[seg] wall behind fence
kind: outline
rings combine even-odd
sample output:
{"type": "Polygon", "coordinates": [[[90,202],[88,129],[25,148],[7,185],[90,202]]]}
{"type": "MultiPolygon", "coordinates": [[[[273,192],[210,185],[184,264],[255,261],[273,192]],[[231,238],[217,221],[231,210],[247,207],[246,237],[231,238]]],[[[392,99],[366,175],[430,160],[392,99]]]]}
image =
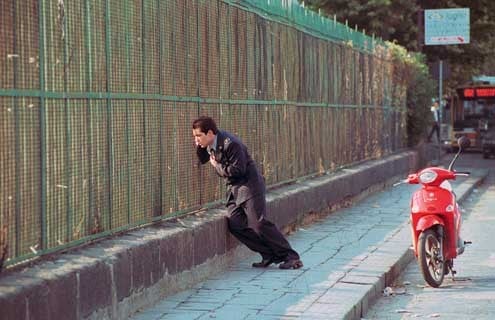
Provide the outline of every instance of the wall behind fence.
{"type": "Polygon", "coordinates": [[[140,1],[104,0],[69,1],[41,0],[5,0],[0,11],[0,228],[0,260],[4,256],[8,265],[159,219],[187,212],[223,198],[225,188],[209,166],[199,167],[196,161],[190,122],[200,114],[215,116],[220,126],[239,135],[246,143],[270,186],[300,177],[330,171],[354,162],[383,156],[403,147],[405,124],[403,79],[397,77],[401,68],[387,59],[386,47],[377,45],[373,39],[337,23],[307,12],[294,1],[281,1],[144,0],[140,1]]]}

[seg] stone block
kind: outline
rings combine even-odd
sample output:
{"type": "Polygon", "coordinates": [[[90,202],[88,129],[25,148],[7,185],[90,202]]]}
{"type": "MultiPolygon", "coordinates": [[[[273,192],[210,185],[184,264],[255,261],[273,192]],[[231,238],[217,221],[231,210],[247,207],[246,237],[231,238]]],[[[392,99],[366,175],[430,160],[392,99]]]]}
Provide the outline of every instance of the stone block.
{"type": "MultiPolygon", "coordinates": [[[[95,261],[95,262],[86,266],[79,271],[79,294],[80,316],[82,318],[86,318],[92,314],[96,310],[110,306],[112,302],[111,296],[112,292],[112,284],[111,279],[110,266],[100,261],[95,261]]],[[[118,279],[119,281],[123,279],[118,279]]]]}
{"type": "Polygon", "coordinates": [[[25,276],[23,275],[8,275],[1,278],[0,293],[0,305],[1,319],[18,319],[20,320],[29,319],[29,312],[28,308],[29,304],[29,297],[35,295],[38,290],[43,287],[43,280],[25,276]]]}
{"type": "Polygon", "coordinates": [[[175,243],[174,247],[176,251],[177,257],[177,270],[180,271],[187,270],[192,268],[194,264],[194,244],[193,229],[184,229],[180,231],[182,232],[177,233],[175,237],[175,243]]]}
{"type": "Polygon", "coordinates": [[[195,266],[203,263],[209,258],[214,256],[217,252],[216,243],[217,243],[215,235],[215,224],[210,221],[202,223],[193,230],[194,251],[194,258],[193,262],[195,266]]]}
{"type": "Polygon", "coordinates": [[[178,254],[176,246],[176,239],[171,234],[159,240],[159,258],[160,256],[159,262],[162,276],[170,275],[174,275],[178,272],[177,261],[178,254]]]}
{"type": "MultiPolygon", "coordinates": [[[[78,310],[77,291],[77,273],[72,270],[67,268],[61,263],[55,263],[49,262],[44,269],[31,269],[25,274],[43,280],[43,285],[38,287],[39,293],[29,297],[29,313],[32,318],[36,313],[36,319],[41,319],[44,317],[47,319],[52,319],[57,317],[57,315],[63,314],[69,319],[73,319],[77,317],[78,310]]],[[[32,293],[36,292],[33,289],[32,293]]]]}
{"type": "Polygon", "coordinates": [[[132,283],[132,278],[133,276],[131,271],[132,259],[130,252],[130,250],[126,250],[117,254],[117,260],[116,258],[112,265],[114,279],[119,279],[115,282],[115,286],[117,301],[121,301],[125,298],[129,297],[131,293],[132,283]]]}
{"type": "Polygon", "coordinates": [[[141,245],[132,247],[130,251],[132,270],[132,291],[140,291],[150,286],[155,281],[158,279],[160,273],[159,254],[159,241],[143,241],[141,245]]]}

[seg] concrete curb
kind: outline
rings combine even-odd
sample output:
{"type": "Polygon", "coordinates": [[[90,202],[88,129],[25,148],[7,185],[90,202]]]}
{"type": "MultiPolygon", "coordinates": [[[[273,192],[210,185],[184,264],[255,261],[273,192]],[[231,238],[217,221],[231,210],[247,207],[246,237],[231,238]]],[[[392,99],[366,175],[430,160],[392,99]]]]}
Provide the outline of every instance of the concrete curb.
{"type": "MultiPolygon", "coordinates": [[[[354,292],[360,292],[361,295],[352,297],[346,307],[340,310],[342,319],[362,319],[374,301],[382,295],[384,289],[392,283],[415,257],[411,245],[411,233],[409,220],[407,220],[386,238],[372,253],[356,263],[355,268],[349,272],[341,279],[337,285],[346,287],[354,292]]],[[[465,201],[475,187],[483,183],[488,174],[488,170],[478,170],[471,175],[468,179],[454,187],[459,203],[465,201]]]]}
{"type": "MultiPolygon", "coordinates": [[[[185,289],[223,270],[234,261],[251,253],[228,233],[224,210],[214,209],[199,214],[186,216],[175,223],[168,222],[128,233],[122,236],[107,240],[61,255],[52,261],[46,261],[24,270],[3,275],[0,279],[0,301],[1,319],[123,319],[140,309],[148,307],[164,297],[185,289]]],[[[334,174],[303,181],[271,191],[267,196],[268,217],[281,228],[287,230],[308,221],[308,217],[325,215],[340,207],[386,187],[395,176],[401,176],[421,165],[421,152],[408,151],[381,159],[363,163],[334,174]]]]}

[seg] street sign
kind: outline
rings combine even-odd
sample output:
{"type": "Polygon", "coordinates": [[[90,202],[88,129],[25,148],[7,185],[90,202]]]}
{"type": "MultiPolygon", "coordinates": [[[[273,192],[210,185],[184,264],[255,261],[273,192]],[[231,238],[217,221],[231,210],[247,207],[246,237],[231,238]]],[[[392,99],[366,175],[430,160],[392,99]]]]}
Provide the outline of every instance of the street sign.
{"type": "Polygon", "coordinates": [[[425,45],[438,45],[461,44],[468,44],[470,41],[470,21],[469,8],[459,8],[455,9],[447,9],[425,10],[424,16],[425,26],[425,45]]]}

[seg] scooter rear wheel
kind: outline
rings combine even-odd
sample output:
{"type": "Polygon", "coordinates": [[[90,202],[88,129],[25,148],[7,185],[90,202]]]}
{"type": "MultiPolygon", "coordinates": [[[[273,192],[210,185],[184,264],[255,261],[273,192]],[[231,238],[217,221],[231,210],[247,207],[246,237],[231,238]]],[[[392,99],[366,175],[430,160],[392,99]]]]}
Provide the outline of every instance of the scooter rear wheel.
{"type": "Polygon", "coordinates": [[[431,229],[428,229],[422,232],[418,240],[418,261],[420,269],[426,282],[433,287],[439,287],[443,282],[445,271],[445,263],[442,257],[439,237],[435,231],[431,229]]]}

